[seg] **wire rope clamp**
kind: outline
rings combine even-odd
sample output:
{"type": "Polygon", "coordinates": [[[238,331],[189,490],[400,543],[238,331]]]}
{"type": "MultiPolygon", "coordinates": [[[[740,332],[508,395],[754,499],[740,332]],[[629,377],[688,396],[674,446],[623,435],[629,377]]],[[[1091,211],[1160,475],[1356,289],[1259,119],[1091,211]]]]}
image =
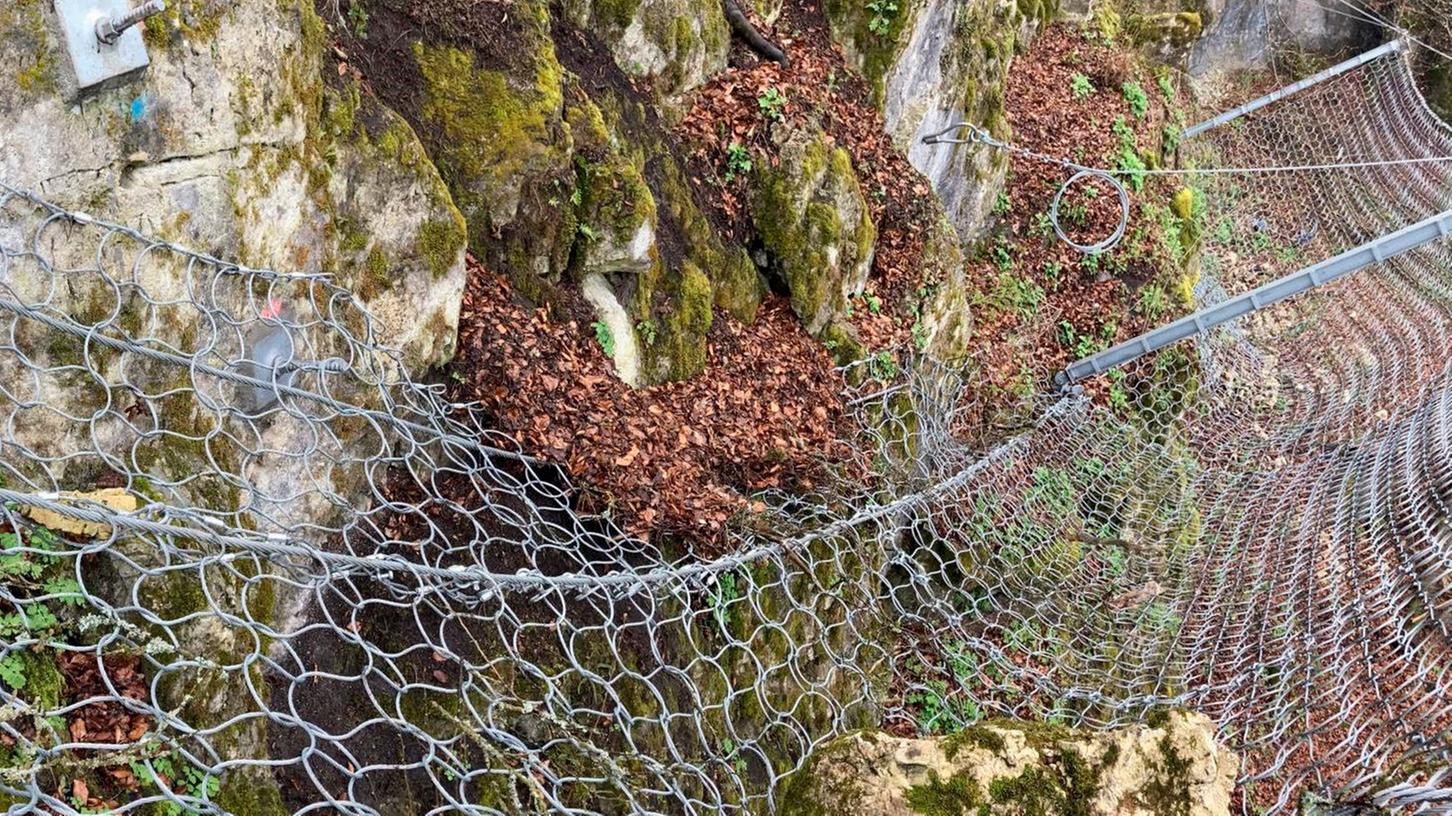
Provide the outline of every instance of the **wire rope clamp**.
{"type": "Polygon", "coordinates": [[[130,0],[54,0],[54,7],[62,36],[74,71],[77,97],[87,95],[128,82],[138,77],[149,65],[149,56],[138,24],[166,10],[165,0],[150,0],[133,7],[130,0]]]}

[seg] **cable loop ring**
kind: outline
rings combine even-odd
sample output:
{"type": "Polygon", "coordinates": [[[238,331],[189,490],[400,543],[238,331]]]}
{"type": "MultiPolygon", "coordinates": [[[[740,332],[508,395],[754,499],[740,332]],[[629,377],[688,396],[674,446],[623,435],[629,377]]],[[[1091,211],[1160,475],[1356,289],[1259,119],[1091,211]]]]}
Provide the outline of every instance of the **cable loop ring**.
{"type": "Polygon", "coordinates": [[[966,122],[956,122],[938,131],[924,135],[921,139],[922,144],[976,144],[989,142],[989,134],[986,129],[974,124],[966,122]],[[965,137],[947,137],[947,134],[956,130],[967,130],[969,134],[965,137]]]}
{"type": "Polygon", "coordinates": [[[1124,237],[1130,215],[1130,200],[1124,184],[1107,172],[1091,169],[1082,169],[1072,175],[1061,185],[1053,198],[1049,213],[1049,219],[1056,235],[1061,241],[1083,254],[1095,255],[1113,248],[1124,237]],[[1115,191],[1119,199],[1120,215],[1117,227],[1107,238],[1092,244],[1082,244],[1071,239],[1061,227],[1059,217],[1059,210],[1062,198],[1066,191],[1077,182],[1089,178],[1095,178],[1107,182],[1115,191]]]}

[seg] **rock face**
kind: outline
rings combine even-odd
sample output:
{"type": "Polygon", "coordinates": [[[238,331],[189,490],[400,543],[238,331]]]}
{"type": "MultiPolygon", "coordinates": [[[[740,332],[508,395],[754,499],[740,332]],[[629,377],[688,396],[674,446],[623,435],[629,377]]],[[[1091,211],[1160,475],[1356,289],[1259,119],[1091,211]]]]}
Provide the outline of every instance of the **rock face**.
{"type": "Polygon", "coordinates": [[[120,216],[133,226],[260,267],[332,273],[338,283],[353,288],[380,319],[386,341],[403,347],[414,366],[451,358],[463,277],[463,221],[407,124],[364,97],[349,80],[323,84],[323,29],[310,4],[241,0],[181,19],[178,9],[146,24],[151,64],[143,79],[74,104],[63,97],[70,69],[47,2],[24,0],[0,12],[0,64],[19,67],[15,82],[0,81],[0,178],[99,217],[120,216]],[[216,42],[225,27],[226,43],[216,42]]]}
{"type": "MultiPolygon", "coordinates": [[[[3,459],[13,488],[38,491],[86,489],[101,477],[122,478],[130,494],[257,529],[328,523],[364,493],[360,469],[336,465],[351,436],[321,443],[305,418],[275,415],[255,423],[240,416],[233,390],[183,364],[86,348],[88,330],[212,366],[232,366],[280,325],[267,314],[287,319],[298,359],[316,362],[344,355],[348,372],[311,371],[288,377],[298,387],[371,406],[397,361],[338,343],[339,331],[364,332],[358,304],[372,312],[373,342],[402,349],[402,361],[418,369],[452,357],[464,278],[465,223],[411,127],[326,60],[324,27],[310,1],[240,0],[223,4],[178,3],[145,26],[151,66],[138,80],[78,101],[66,98],[68,64],[48,2],[23,0],[0,9],[0,65],[16,73],[0,82],[0,178],[64,206],[253,267],[282,270],[282,276],[227,267],[83,225],[50,228],[43,256],[53,268],[5,264],[0,274],[11,294],[73,324],[75,332],[50,329],[25,316],[7,315],[4,333],[16,343],[0,362],[10,408],[25,415],[3,459]]],[[[289,590],[249,598],[240,573],[207,572],[205,595],[196,572],[134,572],[166,561],[158,547],[140,540],[118,543],[113,552],[130,567],[89,587],[98,594],[131,595],[169,621],[185,648],[222,667],[254,654],[256,642],[227,615],[245,607],[245,616],[285,631],[301,603],[289,590]]],[[[266,688],[260,667],[253,673],[194,668],[157,678],[158,704],[200,729],[226,722],[250,708],[249,689],[266,688]]],[[[221,780],[212,801],[228,812],[286,813],[270,771],[242,768],[221,780]]],[[[212,741],[219,760],[264,755],[270,727],[265,720],[242,718],[212,741]]],[[[0,212],[0,238],[10,251],[36,227],[23,202],[13,201],[0,212]]]]}
{"type": "Polygon", "coordinates": [[[965,239],[983,230],[994,197],[1001,188],[1008,163],[1002,153],[987,147],[968,145],[922,144],[922,137],[962,121],[984,127],[1001,139],[1008,136],[1003,104],[1003,86],[1015,51],[1037,28],[1037,14],[1053,13],[1036,4],[1027,16],[1019,10],[1026,4],[996,0],[975,0],[965,3],[942,0],[911,3],[899,53],[886,71],[883,108],[888,130],[915,168],[928,178],[956,228],[965,239]]]}
{"type": "Polygon", "coordinates": [[[580,28],[598,32],[620,69],[631,75],[655,81],[657,89],[670,99],[701,85],[711,75],[725,67],[729,45],[729,27],[719,4],[676,0],[572,0],[566,3],[566,15],[580,28]]]}
{"type": "Polygon", "coordinates": [[[1209,0],[1204,4],[1203,15],[1207,23],[1204,34],[1191,51],[1189,65],[1190,73],[1197,78],[1206,78],[1229,71],[1266,66],[1272,55],[1272,41],[1279,43],[1288,41],[1301,48],[1314,52],[1329,53],[1356,46],[1365,34],[1364,26],[1347,15],[1339,14],[1312,0],[1209,0]]]}
{"type": "Polygon", "coordinates": [[[813,761],[784,782],[778,800],[783,816],[848,813],[876,816],[979,816],[1019,814],[1077,814],[1081,816],[1221,816],[1230,812],[1230,798],[1239,765],[1236,755],[1215,743],[1213,725],[1203,715],[1171,712],[1152,724],[1103,733],[1080,733],[1057,727],[1004,724],[979,725],[947,738],[909,739],[871,733],[850,734],[820,749],[813,761]]]}
{"type": "Polygon", "coordinates": [[[673,100],[724,66],[728,35],[719,7],[661,0],[615,3],[571,2],[561,9],[541,0],[520,0],[502,11],[512,47],[502,56],[498,47],[472,50],[454,41],[417,40],[389,55],[389,42],[362,41],[357,47],[385,60],[389,71],[370,77],[389,103],[415,124],[468,223],[470,248],[490,266],[508,273],[517,290],[537,303],[564,304],[590,280],[589,298],[599,322],[613,325],[611,346],[630,360],[617,360],[617,373],[636,386],[692,377],[703,370],[713,305],[750,321],[765,289],[744,247],[726,247],[693,198],[684,166],[666,145],[673,100]],[[637,89],[633,78],[651,80],[658,96],[637,89]]]}

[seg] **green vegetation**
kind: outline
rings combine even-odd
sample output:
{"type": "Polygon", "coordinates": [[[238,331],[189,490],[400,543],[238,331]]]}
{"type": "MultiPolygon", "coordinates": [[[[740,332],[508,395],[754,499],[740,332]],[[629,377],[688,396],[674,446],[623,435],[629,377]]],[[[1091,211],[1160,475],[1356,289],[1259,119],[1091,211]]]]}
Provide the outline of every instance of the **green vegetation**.
{"type": "Polygon", "coordinates": [[[1142,119],[1148,113],[1149,101],[1146,92],[1138,82],[1132,81],[1126,81],[1122,86],[1122,93],[1131,110],[1132,115],[1137,119],[1142,119]]]}
{"type": "Polygon", "coordinates": [[[710,596],[710,604],[715,622],[724,633],[730,627],[732,616],[731,605],[742,597],[737,586],[737,575],[733,572],[723,572],[717,578],[716,585],[710,596]]]}
{"type": "Polygon", "coordinates": [[[347,16],[349,26],[355,36],[361,39],[366,39],[369,19],[367,9],[361,0],[353,0],[349,6],[347,16]]]}
{"type": "MultiPolygon", "coordinates": [[[[178,795],[209,799],[217,796],[221,787],[218,778],[194,766],[179,754],[164,754],[147,760],[130,763],[130,769],[143,788],[159,793],[166,790],[178,795]]],[[[156,812],[168,816],[181,816],[191,811],[177,803],[166,800],[158,803],[156,812]]]]}
{"type": "Polygon", "coordinates": [[[781,90],[775,87],[769,87],[759,95],[757,101],[758,107],[764,116],[773,121],[780,121],[784,115],[784,109],[788,100],[781,90]]]}
{"type": "Polygon", "coordinates": [[[651,319],[647,319],[641,321],[636,324],[636,330],[638,335],[644,344],[648,347],[653,347],[657,341],[658,337],[658,326],[655,320],[651,319]]]}
{"type": "Polygon", "coordinates": [[[869,31],[879,36],[885,36],[890,30],[898,11],[898,6],[895,0],[868,0],[866,8],[870,15],[868,26],[869,31]]]}
{"type": "Polygon", "coordinates": [[[868,374],[874,379],[885,382],[894,378],[898,375],[899,369],[896,359],[890,351],[880,350],[868,359],[868,374]]]}
{"type": "Polygon", "coordinates": [[[1005,274],[1000,276],[990,301],[996,307],[1016,314],[1026,319],[1035,315],[1045,295],[1044,289],[1031,280],[1011,274],[1005,274]]]}
{"type": "Polygon", "coordinates": [[[1144,187],[1146,166],[1137,149],[1137,139],[1134,130],[1128,125],[1123,116],[1118,116],[1111,127],[1112,132],[1118,137],[1118,148],[1115,158],[1115,169],[1125,174],[1128,186],[1135,192],[1140,192],[1144,187]]]}
{"type": "Polygon", "coordinates": [[[615,340],[609,326],[602,321],[596,321],[591,323],[595,338],[597,342],[606,356],[613,359],[616,351],[615,340]]]}
{"type": "Polygon", "coordinates": [[[740,143],[732,142],[727,149],[727,164],[725,180],[729,182],[734,180],[739,175],[745,175],[750,173],[753,167],[750,151],[740,143]]]}
{"type": "Polygon", "coordinates": [[[1176,91],[1173,82],[1168,73],[1161,73],[1156,80],[1157,85],[1162,95],[1167,103],[1173,103],[1176,98],[1176,91]]]}
{"type": "Polygon", "coordinates": [[[1074,99],[1081,100],[1086,98],[1096,91],[1088,76],[1082,73],[1075,73],[1071,78],[1070,87],[1071,93],[1074,99]]]}

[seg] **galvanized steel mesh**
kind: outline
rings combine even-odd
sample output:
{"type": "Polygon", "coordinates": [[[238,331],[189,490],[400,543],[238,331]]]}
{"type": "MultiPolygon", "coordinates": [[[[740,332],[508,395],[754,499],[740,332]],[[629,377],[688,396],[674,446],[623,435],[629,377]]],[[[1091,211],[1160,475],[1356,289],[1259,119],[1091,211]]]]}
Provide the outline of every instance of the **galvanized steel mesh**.
{"type": "MultiPolygon", "coordinates": [[[[1303,794],[1412,809],[1452,810],[1452,579],[1448,535],[1452,246],[1420,249],[1136,364],[1112,379],[1113,405],[1051,395],[993,412],[959,374],[925,362],[891,385],[869,378],[851,394],[861,460],[818,496],[758,496],[767,509],[737,521],[733,556],[711,560],[630,538],[608,519],[575,512],[567,478],[487,429],[483,416],[410,379],[351,295],[327,279],[242,268],[0,187],[0,643],[0,799],[14,811],[79,812],[72,780],[87,776],[126,813],[157,807],[202,812],[766,812],[816,747],[852,728],[882,726],[945,732],[984,716],[1007,715],[1095,727],[1135,722],[1162,705],[1205,710],[1244,759],[1245,807],[1290,812],[1303,794]]],[[[1193,177],[1202,227],[1200,301],[1223,297],[1452,206],[1452,164],[1421,164],[1193,177]]],[[[1401,55],[1390,55],[1184,145],[1185,159],[1207,166],[1314,164],[1452,155],[1452,133],[1424,107],[1401,55]]]]}

